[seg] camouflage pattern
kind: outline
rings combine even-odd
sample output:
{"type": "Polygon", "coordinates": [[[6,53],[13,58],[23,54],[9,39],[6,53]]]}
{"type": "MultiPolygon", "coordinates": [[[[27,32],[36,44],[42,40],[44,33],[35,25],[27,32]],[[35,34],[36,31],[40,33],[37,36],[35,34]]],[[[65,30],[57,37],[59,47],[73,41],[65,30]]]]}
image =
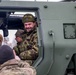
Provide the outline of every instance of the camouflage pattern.
{"type": "Polygon", "coordinates": [[[25,14],[22,19],[22,21],[23,23],[28,22],[35,22],[35,17],[31,14],[25,14]]]}
{"type": "Polygon", "coordinates": [[[14,51],[15,49],[16,55],[18,55],[19,57],[20,53],[21,53],[25,51],[26,50],[26,46],[24,42],[20,42],[22,43],[17,43],[17,46],[13,47],[14,51]]]}
{"type": "Polygon", "coordinates": [[[23,31],[22,37],[24,41],[20,44],[17,44],[17,46],[13,48],[18,56],[23,60],[28,60],[32,61],[36,60],[36,59],[38,56],[38,43],[37,30],[36,29],[30,33],[24,32],[23,31]]]}
{"type": "Polygon", "coordinates": [[[22,61],[19,61],[15,59],[11,59],[13,60],[10,60],[6,62],[0,66],[0,75],[36,75],[36,71],[34,67],[30,66],[27,62],[23,63],[22,61]]]}

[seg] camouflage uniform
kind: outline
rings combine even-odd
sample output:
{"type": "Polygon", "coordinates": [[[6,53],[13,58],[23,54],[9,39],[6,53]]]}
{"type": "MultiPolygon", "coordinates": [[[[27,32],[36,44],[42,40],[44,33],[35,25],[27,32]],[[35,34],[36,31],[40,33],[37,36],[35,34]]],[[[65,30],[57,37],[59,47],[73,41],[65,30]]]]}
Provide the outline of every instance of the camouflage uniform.
{"type": "MultiPolygon", "coordinates": [[[[18,54],[21,59],[24,60],[30,60],[31,63],[32,61],[33,63],[34,59],[35,61],[38,56],[38,43],[37,30],[35,26],[34,28],[31,32],[27,33],[25,29],[23,33],[21,33],[21,37],[23,38],[23,42],[21,44],[17,44],[17,46],[13,49],[17,52],[15,53],[18,54]]],[[[32,14],[26,14],[28,15],[24,15],[24,18],[23,16],[22,21],[23,23],[28,22],[35,22],[35,20],[34,16],[30,15],[32,14]]]]}
{"type": "Polygon", "coordinates": [[[25,60],[30,63],[30,66],[32,64],[35,59],[36,61],[36,59],[38,56],[38,43],[37,39],[38,40],[36,28],[35,30],[28,34],[29,33],[24,32],[22,33],[22,37],[24,41],[20,43],[18,43],[16,44],[18,45],[13,48],[18,56],[22,59],[20,60],[25,60]],[[32,60],[32,61],[31,62],[31,60],[32,60]]]}
{"type": "Polygon", "coordinates": [[[13,48],[18,56],[20,55],[20,53],[26,50],[26,46],[23,41],[21,34],[22,33],[25,31],[20,29],[18,30],[17,31],[15,35],[17,37],[15,38],[20,37],[22,40],[19,42],[17,42],[17,46],[13,47],[13,48]]]}
{"type": "Polygon", "coordinates": [[[31,60],[35,60],[38,56],[38,43],[37,39],[38,41],[37,33],[36,29],[30,33],[28,33],[24,32],[22,36],[24,40],[24,42],[26,46],[26,50],[24,52],[20,53],[20,58],[24,60],[26,59],[29,60],[27,59],[31,60]]]}
{"type": "Polygon", "coordinates": [[[27,62],[23,63],[22,61],[19,61],[15,59],[11,59],[13,60],[10,60],[6,62],[0,66],[0,75],[36,75],[36,71],[34,67],[30,66],[27,62]]]}
{"type": "Polygon", "coordinates": [[[22,43],[17,43],[17,46],[13,47],[13,48],[18,56],[21,55],[19,54],[26,50],[26,46],[24,42],[20,42],[22,43]]]}

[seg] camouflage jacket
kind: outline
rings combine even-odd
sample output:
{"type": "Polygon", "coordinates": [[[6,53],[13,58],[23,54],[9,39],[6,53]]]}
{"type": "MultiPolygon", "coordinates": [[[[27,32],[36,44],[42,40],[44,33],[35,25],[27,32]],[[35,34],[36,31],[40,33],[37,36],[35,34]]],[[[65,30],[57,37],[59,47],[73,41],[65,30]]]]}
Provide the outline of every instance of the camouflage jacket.
{"type": "Polygon", "coordinates": [[[30,66],[27,62],[23,63],[22,61],[19,61],[15,59],[11,59],[13,60],[10,60],[6,62],[0,66],[0,75],[36,75],[36,71],[34,67],[30,66]]]}
{"type": "Polygon", "coordinates": [[[17,46],[13,47],[14,51],[15,49],[16,55],[18,55],[19,56],[21,52],[22,52],[26,50],[26,46],[24,42],[20,42],[22,43],[17,43],[17,46]]]}
{"type": "Polygon", "coordinates": [[[25,32],[22,33],[22,37],[24,41],[20,44],[17,44],[17,46],[13,48],[16,52],[16,54],[19,54],[19,57],[23,60],[35,60],[38,56],[38,43],[37,30],[35,28],[35,30],[28,34],[25,32]]]}

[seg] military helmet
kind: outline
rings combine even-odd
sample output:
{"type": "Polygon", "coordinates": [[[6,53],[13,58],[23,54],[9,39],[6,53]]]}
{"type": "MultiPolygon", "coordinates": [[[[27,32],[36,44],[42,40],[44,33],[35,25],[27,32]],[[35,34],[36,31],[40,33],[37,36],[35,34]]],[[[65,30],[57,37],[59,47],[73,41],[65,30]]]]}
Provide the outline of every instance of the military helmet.
{"type": "Polygon", "coordinates": [[[1,34],[0,35],[0,40],[3,41],[3,38],[1,34]]]}
{"type": "Polygon", "coordinates": [[[31,14],[25,14],[22,19],[22,21],[23,23],[28,22],[34,22],[35,21],[35,17],[31,14]]]}
{"type": "Polygon", "coordinates": [[[21,29],[18,29],[16,33],[15,34],[16,37],[21,37],[21,34],[25,31],[21,29]]]}

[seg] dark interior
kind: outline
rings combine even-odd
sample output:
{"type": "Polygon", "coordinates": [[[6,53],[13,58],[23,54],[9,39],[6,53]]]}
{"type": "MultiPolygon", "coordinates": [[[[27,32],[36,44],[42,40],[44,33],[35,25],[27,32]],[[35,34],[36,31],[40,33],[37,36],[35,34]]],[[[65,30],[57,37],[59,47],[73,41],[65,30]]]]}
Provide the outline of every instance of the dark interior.
{"type": "Polygon", "coordinates": [[[0,12],[0,20],[3,20],[3,23],[0,23],[0,29],[3,29],[7,24],[7,28],[10,29],[21,29],[19,28],[23,29],[23,27],[22,18],[18,16],[19,17],[15,16],[10,16],[10,13],[12,12],[0,12]]]}

